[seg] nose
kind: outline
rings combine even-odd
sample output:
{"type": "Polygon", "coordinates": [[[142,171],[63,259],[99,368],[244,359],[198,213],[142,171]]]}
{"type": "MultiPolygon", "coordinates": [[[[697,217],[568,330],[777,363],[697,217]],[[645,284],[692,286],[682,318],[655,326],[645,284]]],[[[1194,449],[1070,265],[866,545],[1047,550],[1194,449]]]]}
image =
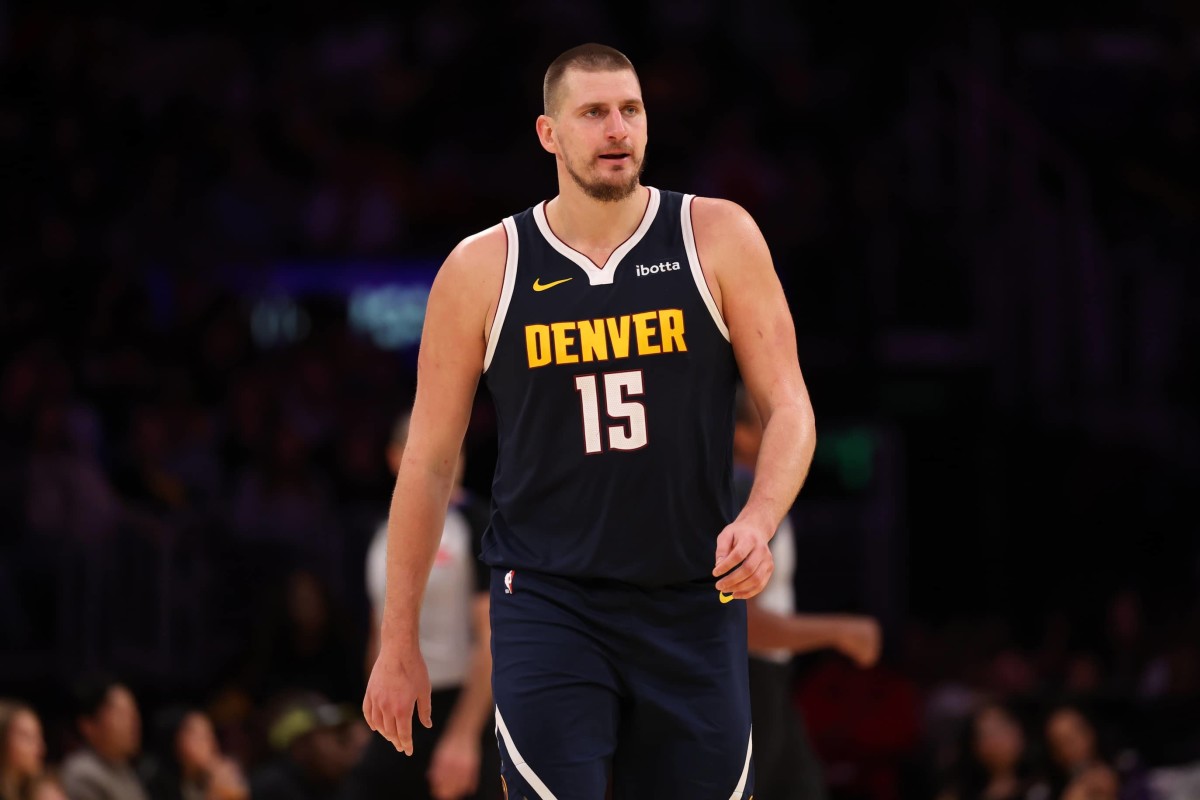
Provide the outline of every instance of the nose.
{"type": "Polygon", "coordinates": [[[617,113],[609,114],[606,120],[605,132],[608,139],[615,141],[619,141],[627,136],[627,126],[622,115],[619,110],[617,113]]]}

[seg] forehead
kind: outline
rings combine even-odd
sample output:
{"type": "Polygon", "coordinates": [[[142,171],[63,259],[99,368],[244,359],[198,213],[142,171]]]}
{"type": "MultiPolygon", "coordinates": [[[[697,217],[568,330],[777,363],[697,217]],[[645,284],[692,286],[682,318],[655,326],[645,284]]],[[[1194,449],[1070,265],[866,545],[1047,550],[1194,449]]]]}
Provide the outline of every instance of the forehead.
{"type": "Polygon", "coordinates": [[[632,70],[604,71],[587,71],[573,68],[567,70],[563,77],[561,99],[568,108],[587,103],[618,103],[630,100],[641,100],[641,91],[636,75],[632,70]]]}
{"type": "Polygon", "coordinates": [[[11,725],[14,730],[17,729],[27,730],[39,727],[39,721],[37,717],[34,713],[27,710],[21,710],[14,715],[12,719],[11,725]]]}

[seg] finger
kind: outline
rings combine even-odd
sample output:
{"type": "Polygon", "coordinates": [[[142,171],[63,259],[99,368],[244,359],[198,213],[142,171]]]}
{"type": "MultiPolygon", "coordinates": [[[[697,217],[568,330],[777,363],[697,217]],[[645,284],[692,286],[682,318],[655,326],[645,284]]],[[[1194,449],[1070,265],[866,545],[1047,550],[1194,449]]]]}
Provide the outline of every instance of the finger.
{"type": "MultiPolygon", "coordinates": [[[[733,541],[733,536],[732,531],[727,528],[718,537],[716,547],[715,564],[719,565],[727,556],[731,548],[733,541]]],[[[714,568],[713,575],[719,575],[722,573],[718,569],[714,568]]]]}
{"type": "Polygon", "coordinates": [[[377,730],[398,752],[401,748],[394,715],[380,708],[379,713],[380,721],[377,730]]]}
{"type": "Polygon", "coordinates": [[[375,710],[373,698],[370,692],[367,692],[364,697],[362,708],[364,719],[371,730],[376,730],[375,715],[375,710]]]}
{"type": "Polygon", "coordinates": [[[753,543],[748,538],[744,539],[734,538],[729,550],[723,557],[719,557],[713,572],[714,575],[722,575],[730,570],[744,560],[752,547],[753,543]]]}
{"type": "Polygon", "coordinates": [[[760,568],[765,556],[760,552],[752,552],[744,558],[740,566],[717,582],[716,587],[721,591],[726,593],[735,592],[744,585],[747,580],[760,568]]]}
{"type": "Polygon", "coordinates": [[[432,727],[431,688],[426,688],[418,695],[417,702],[417,709],[421,722],[427,729],[432,727]]]}
{"type": "MultiPolygon", "coordinates": [[[[773,571],[773,561],[764,558],[756,567],[746,573],[741,579],[734,583],[733,588],[727,591],[732,593],[735,599],[743,600],[753,597],[761,592],[766,586],[773,571]]],[[[735,575],[740,574],[743,570],[739,570],[735,575]]]]}
{"type": "Polygon", "coordinates": [[[412,727],[413,705],[411,701],[406,701],[402,707],[404,709],[396,719],[396,733],[398,740],[398,748],[407,755],[411,756],[413,752],[412,733],[412,727]]]}

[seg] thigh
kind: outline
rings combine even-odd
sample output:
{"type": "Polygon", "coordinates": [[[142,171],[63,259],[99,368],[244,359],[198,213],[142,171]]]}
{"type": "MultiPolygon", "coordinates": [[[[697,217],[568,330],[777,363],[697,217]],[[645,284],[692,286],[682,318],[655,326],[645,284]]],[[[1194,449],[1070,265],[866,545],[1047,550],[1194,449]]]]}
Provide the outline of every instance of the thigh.
{"type": "Polygon", "coordinates": [[[629,625],[641,634],[633,636],[622,667],[630,699],[627,713],[623,719],[613,771],[614,796],[618,800],[645,800],[674,796],[691,800],[747,800],[754,791],[745,603],[720,604],[716,592],[710,587],[658,591],[629,625]]]}
{"type": "Polygon", "coordinates": [[[620,701],[618,681],[608,651],[583,607],[582,599],[557,579],[526,572],[517,576],[506,589],[503,572],[494,570],[491,607],[493,664],[493,692],[496,704],[496,724],[502,776],[509,800],[603,800],[607,773],[615,747],[620,701]]]}

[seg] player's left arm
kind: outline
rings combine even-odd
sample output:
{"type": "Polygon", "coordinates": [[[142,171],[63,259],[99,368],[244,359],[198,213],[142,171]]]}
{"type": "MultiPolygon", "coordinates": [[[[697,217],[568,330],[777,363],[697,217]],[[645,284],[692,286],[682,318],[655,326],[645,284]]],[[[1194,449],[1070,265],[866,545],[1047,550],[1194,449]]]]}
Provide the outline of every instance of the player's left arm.
{"type": "Polygon", "coordinates": [[[795,500],[810,467],[816,443],[815,419],[799,363],[792,317],[766,243],[754,219],[737,204],[717,199],[695,198],[692,209],[697,248],[708,285],[727,326],[732,347],[748,396],[759,412],[764,427],[752,489],[743,510],[718,538],[714,576],[722,576],[716,588],[739,599],[753,597],[764,588],[774,569],[768,543],[795,500]]]}

